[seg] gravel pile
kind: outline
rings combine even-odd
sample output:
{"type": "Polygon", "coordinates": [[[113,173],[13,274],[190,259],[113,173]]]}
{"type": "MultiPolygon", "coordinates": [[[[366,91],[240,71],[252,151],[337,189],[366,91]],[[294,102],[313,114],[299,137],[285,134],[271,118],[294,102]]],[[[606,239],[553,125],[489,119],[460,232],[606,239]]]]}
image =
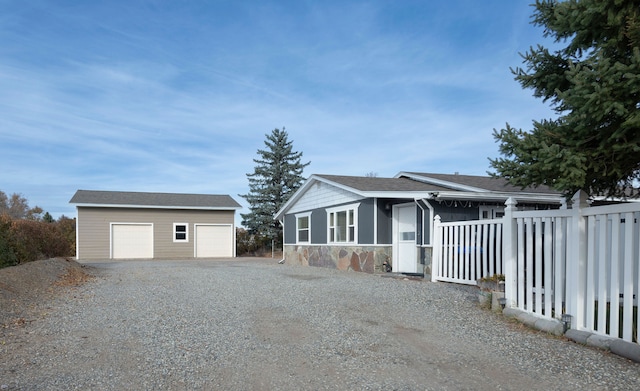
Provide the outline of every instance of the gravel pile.
{"type": "Polygon", "coordinates": [[[231,261],[170,261],[105,263],[86,267],[98,278],[40,305],[24,326],[5,330],[0,341],[3,362],[0,371],[0,390],[78,389],[113,390],[133,389],[208,390],[280,389],[285,390],[455,390],[606,389],[633,390],[640,384],[640,366],[620,357],[533,331],[478,306],[475,288],[308,267],[279,265],[269,260],[238,259],[231,261]]]}

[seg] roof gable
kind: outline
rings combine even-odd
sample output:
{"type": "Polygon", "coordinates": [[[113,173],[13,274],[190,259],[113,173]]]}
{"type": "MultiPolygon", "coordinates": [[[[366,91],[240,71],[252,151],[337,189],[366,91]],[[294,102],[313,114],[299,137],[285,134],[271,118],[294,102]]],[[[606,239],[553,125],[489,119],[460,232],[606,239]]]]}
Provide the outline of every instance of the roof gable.
{"type": "Polygon", "coordinates": [[[200,209],[223,210],[231,210],[240,209],[241,205],[228,195],[185,194],[173,193],[124,192],[116,191],[108,191],[78,190],[69,202],[81,206],[125,207],[162,208],[200,209]]]}

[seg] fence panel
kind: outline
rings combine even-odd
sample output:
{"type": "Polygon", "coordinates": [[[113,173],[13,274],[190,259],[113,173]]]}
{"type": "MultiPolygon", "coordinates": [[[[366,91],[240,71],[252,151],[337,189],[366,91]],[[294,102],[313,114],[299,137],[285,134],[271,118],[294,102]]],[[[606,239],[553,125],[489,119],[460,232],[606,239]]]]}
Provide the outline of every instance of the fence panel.
{"type": "Polygon", "coordinates": [[[587,222],[587,246],[585,292],[583,305],[585,309],[584,319],[578,319],[577,325],[579,329],[631,342],[638,342],[638,300],[640,273],[639,244],[640,240],[638,222],[640,215],[640,204],[635,203],[586,208],[581,211],[587,222]]]}
{"type": "Polygon", "coordinates": [[[640,202],[587,208],[584,195],[577,193],[572,209],[537,211],[515,211],[515,200],[508,200],[504,218],[500,219],[442,223],[437,215],[434,223],[433,271],[432,280],[475,285],[479,278],[505,273],[507,301],[509,305],[542,317],[559,319],[565,313],[573,316],[572,327],[631,342],[638,342],[640,279],[640,202]]]}
{"type": "Polygon", "coordinates": [[[529,211],[511,212],[507,215],[515,221],[514,226],[516,230],[515,256],[517,279],[513,279],[517,284],[514,300],[518,308],[548,318],[559,317],[563,312],[565,297],[565,268],[567,253],[567,246],[568,212],[563,209],[553,211],[529,211]]]}
{"type": "Polygon", "coordinates": [[[442,223],[436,215],[434,226],[434,257],[433,280],[452,282],[471,285],[476,285],[478,279],[492,276],[503,269],[502,260],[502,219],[455,222],[442,223]]]}

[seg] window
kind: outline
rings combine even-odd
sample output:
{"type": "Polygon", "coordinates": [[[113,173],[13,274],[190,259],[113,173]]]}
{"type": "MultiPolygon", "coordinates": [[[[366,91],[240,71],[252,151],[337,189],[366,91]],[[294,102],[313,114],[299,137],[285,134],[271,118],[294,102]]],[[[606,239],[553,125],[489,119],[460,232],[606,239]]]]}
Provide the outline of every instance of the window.
{"type": "Polygon", "coordinates": [[[297,243],[310,243],[310,219],[311,213],[306,213],[304,214],[300,214],[296,215],[297,243]]]}
{"type": "Polygon", "coordinates": [[[174,226],[173,232],[174,230],[173,241],[176,242],[188,242],[188,224],[184,223],[174,223],[173,228],[174,226]]]}
{"type": "Polygon", "coordinates": [[[357,205],[351,205],[345,207],[328,209],[328,239],[329,243],[356,243],[356,237],[357,205]]]}

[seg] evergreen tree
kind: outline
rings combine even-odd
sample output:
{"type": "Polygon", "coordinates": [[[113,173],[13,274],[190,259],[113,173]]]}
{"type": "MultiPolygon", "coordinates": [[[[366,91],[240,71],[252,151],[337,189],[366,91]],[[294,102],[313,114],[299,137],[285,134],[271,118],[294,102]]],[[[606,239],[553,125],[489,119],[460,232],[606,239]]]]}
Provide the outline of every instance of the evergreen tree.
{"type": "Polygon", "coordinates": [[[249,182],[249,194],[239,196],[246,199],[249,204],[250,213],[241,214],[243,225],[252,233],[262,235],[280,243],[282,236],[282,228],[279,223],[274,217],[277,212],[294,192],[301,186],[304,180],[302,176],[304,168],[311,162],[301,163],[302,152],[294,152],[292,142],[288,140],[288,135],[284,128],[282,130],[274,129],[271,133],[266,135],[265,145],[266,149],[257,151],[259,158],[253,160],[257,165],[252,173],[247,175],[249,182]]]}
{"type": "Polygon", "coordinates": [[[533,122],[533,130],[527,132],[510,127],[494,132],[502,158],[490,159],[491,165],[496,171],[493,175],[504,177],[517,186],[547,185],[570,196],[581,188],[589,194],[622,195],[640,176],[640,2],[636,0],[536,0],[532,24],[544,27],[544,36],[553,38],[565,47],[552,52],[539,45],[522,55],[525,68],[511,69],[522,88],[533,88],[534,96],[549,102],[559,118],[533,122]]]}

